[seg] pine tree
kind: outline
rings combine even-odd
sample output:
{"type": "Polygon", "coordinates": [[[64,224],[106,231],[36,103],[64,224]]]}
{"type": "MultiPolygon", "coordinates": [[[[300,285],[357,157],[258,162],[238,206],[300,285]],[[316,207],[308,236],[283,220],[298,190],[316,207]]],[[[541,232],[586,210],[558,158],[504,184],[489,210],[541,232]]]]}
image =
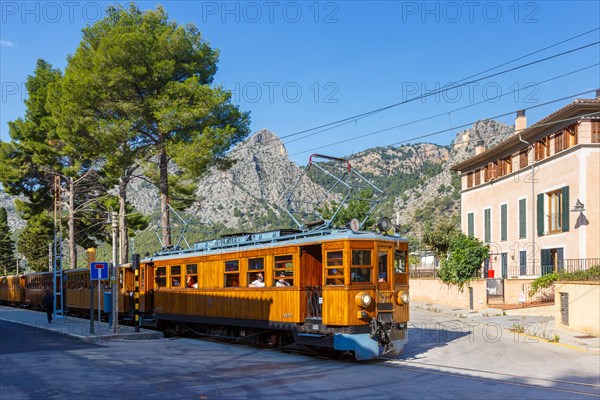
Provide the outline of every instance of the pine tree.
{"type": "Polygon", "coordinates": [[[19,237],[17,245],[18,250],[27,260],[29,269],[36,271],[47,271],[49,266],[49,256],[48,245],[53,242],[53,223],[51,217],[46,213],[41,213],[29,219],[25,228],[19,237]]]}
{"type": "Polygon", "coordinates": [[[8,225],[8,217],[6,209],[3,206],[0,210],[0,273],[5,275],[15,273],[16,271],[15,244],[11,237],[10,227],[8,225]]]}
{"type": "MultiPolygon", "coordinates": [[[[90,144],[106,150],[105,172],[119,184],[121,230],[124,224],[126,187],[141,164],[155,169],[155,174],[144,172],[146,176],[154,177],[161,196],[163,244],[170,245],[169,210],[170,194],[177,179],[198,176],[206,172],[211,165],[226,167],[230,165],[225,152],[249,134],[249,116],[230,103],[231,93],[211,84],[217,69],[218,52],[207,44],[196,27],[190,24],[184,27],[170,20],[161,6],[154,10],[142,11],[131,3],[127,8],[113,5],[107,9],[105,18],[85,28],[81,44],[69,61],[62,84],[61,118],[75,122],[63,126],[76,126],[78,121],[96,130],[89,143],[82,143],[82,148],[87,148],[90,144]],[[173,161],[179,169],[179,174],[172,174],[169,169],[173,161]]],[[[194,193],[184,184],[186,194],[194,193]]]]}

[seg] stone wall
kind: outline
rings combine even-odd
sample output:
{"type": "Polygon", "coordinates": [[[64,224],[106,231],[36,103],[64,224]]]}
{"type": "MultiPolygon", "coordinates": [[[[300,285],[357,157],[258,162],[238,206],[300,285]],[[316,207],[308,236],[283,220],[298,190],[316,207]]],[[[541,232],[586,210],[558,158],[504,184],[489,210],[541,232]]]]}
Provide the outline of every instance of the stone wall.
{"type": "Polygon", "coordinates": [[[596,336],[600,336],[600,282],[557,282],[555,285],[555,322],[557,327],[561,328],[585,333],[596,336]],[[563,324],[562,317],[561,294],[568,294],[568,319],[567,324],[563,324]]]}

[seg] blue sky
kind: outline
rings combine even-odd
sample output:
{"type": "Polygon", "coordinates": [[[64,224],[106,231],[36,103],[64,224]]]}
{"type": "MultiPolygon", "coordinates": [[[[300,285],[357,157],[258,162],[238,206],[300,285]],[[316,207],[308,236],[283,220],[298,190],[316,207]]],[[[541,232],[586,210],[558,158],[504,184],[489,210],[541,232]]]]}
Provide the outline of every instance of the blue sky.
{"type": "MultiPolygon", "coordinates": [[[[251,113],[253,132],[265,127],[283,138],[291,158],[302,165],[313,152],[337,156],[347,156],[370,147],[421,141],[449,144],[461,128],[451,128],[600,87],[600,48],[597,44],[575,52],[473,83],[463,87],[398,106],[362,119],[351,119],[348,124],[309,136],[295,133],[410,99],[588,31],[595,31],[470,79],[475,79],[600,41],[600,3],[596,1],[473,1],[441,2],[402,1],[229,1],[162,1],[169,15],[176,22],[196,24],[210,44],[220,50],[219,70],[214,81],[233,91],[234,102],[251,113]],[[371,133],[438,114],[442,116],[363,137],[371,133]],[[418,140],[414,138],[441,130],[449,131],[418,140]],[[587,67],[588,68],[561,78],[553,78],[587,67]]],[[[1,1],[0,6],[0,80],[2,84],[0,122],[0,140],[9,141],[7,122],[23,116],[24,83],[39,57],[64,70],[67,56],[74,52],[81,38],[81,28],[101,18],[108,2],[46,1],[1,1]]],[[[527,110],[529,124],[537,121],[570,101],[564,101],[527,110]]],[[[142,1],[136,3],[143,9],[154,8],[159,2],[142,1]]],[[[498,118],[512,125],[514,115],[498,118]]],[[[580,97],[594,97],[589,93],[580,97]]]]}

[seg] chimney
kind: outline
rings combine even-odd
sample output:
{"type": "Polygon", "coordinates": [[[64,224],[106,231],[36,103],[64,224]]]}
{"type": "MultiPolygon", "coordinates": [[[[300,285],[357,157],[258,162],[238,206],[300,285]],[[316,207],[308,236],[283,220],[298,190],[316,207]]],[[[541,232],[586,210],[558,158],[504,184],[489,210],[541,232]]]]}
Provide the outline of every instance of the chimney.
{"type": "Polygon", "coordinates": [[[519,133],[527,128],[527,119],[525,115],[525,110],[519,110],[518,112],[517,110],[517,115],[515,121],[515,130],[518,134],[519,133]]]}
{"type": "Polygon", "coordinates": [[[475,149],[475,155],[478,155],[482,153],[486,150],[483,140],[479,140],[476,142],[475,149]]]}

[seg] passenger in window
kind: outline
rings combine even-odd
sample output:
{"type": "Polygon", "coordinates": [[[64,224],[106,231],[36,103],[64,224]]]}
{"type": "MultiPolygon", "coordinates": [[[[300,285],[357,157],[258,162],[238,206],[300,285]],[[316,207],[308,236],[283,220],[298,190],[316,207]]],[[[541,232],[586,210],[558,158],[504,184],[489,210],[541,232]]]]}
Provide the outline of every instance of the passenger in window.
{"type": "Polygon", "coordinates": [[[262,273],[258,273],[256,276],[256,280],[255,280],[251,283],[250,283],[249,287],[265,287],[264,278],[262,273]]]}
{"type": "Polygon", "coordinates": [[[285,278],[285,273],[283,272],[281,272],[279,276],[280,277],[276,283],[277,288],[278,287],[281,287],[290,286],[290,284],[287,280],[283,279],[285,278]]]}
{"type": "Polygon", "coordinates": [[[378,281],[380,283],[385,283],[386,281],[386,275],[388,275],[384,272],[382,272],[379,274],[378,281]]]}
{"type": "Polygon", "coordinates": [[[198,285],[195,280],[194,277],[188,275],[186,285],[189,288],[198,288],[198,285]]]}
{"type": "Polygon", "coordinates": [[[172,281],[172,286],[174,287],[178,287],[180,286],[180,282],[178,278],[173,278],[172,281]]]}

